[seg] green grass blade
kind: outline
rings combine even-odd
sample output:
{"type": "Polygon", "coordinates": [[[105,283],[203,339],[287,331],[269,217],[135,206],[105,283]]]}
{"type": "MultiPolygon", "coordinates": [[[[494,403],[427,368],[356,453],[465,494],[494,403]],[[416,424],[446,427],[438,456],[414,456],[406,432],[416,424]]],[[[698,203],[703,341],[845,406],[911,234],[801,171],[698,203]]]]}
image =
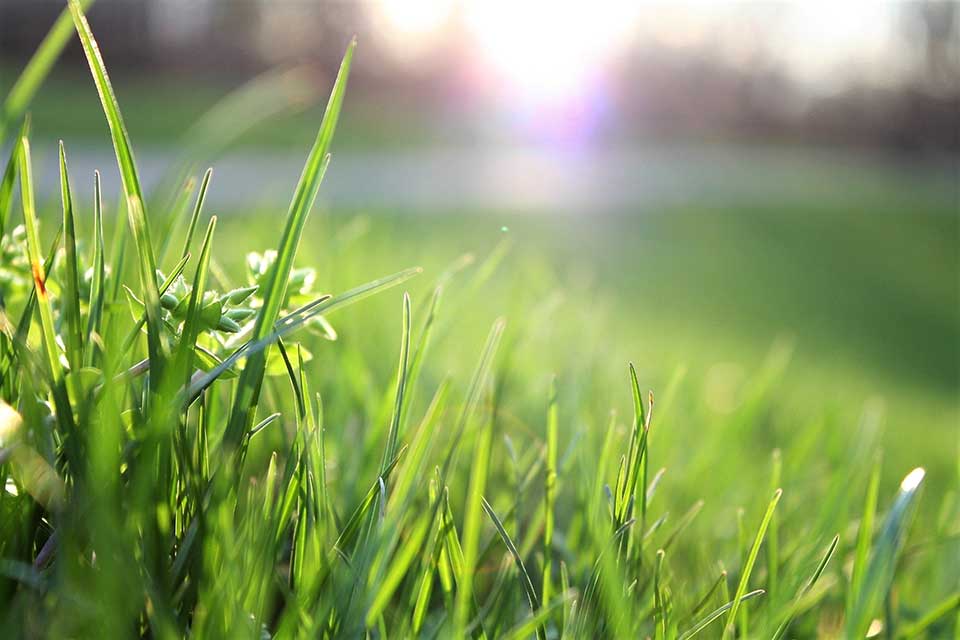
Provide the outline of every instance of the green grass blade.
{"type": "MultiPolygon", "coordinates": [[[[253,341],[262,340],[272,332],[286,294],[288,280],[305,222],[315,199],[329,160],[328,153],[339,115],[356,43],[354,39],[347,48],[314,144],[309,154],[289,208],[287,218],[275,261],[270,271],[265,290],[260,292],[263,300],[263,305],[257,317],[253,331],[253,341]]],[[[241,438],[248,428],[259,398],[259,393],[265,368],[265,354],[258,352],[249,359],[238,383],[237,391],[224,437],[225,444],[229,447],[238,447],[241,443],[241,438]]]]}
{"type": "Polygon", "coordinates": [[[467,625],[475,596],[474,583],[477,565],[481,524],[481,503],[487,480],[493,426],[491,417],[479,429],[476,446],[473,455],[465,508],[462,538],[463,560],[463,569],[456,593],[454,615],[454,637],[465,638],[467,633],[467,625]]]}
{"type": "MultiPolygon", "coordinates": [[[[7,130],[11,124],[22,117],[36,93],[64,48],[71,38],[73,31],[69,9],[64,9],[39,46],[9,92],[0,110],[0,145],[4,142],[7,130]]],[[[93,0],[80,0],[80,7],[85,10],[92,4],[93,0]]]]}
{"type": "Polygon", "coordinates": [[[403,298],[403,314],[401,334],[401,346],[399,358],[395,403],[386,442],[384,449],[380,466],[381,474],[389,460],[393,458],[396,450],[401,418],[403,410],[408,372],[411,324],[410,295],[405,292],[403,298]]]}
{"type": "Polygon", "coordinates": [[[947,615],[956,610],[960,610],[960,592],[955,592],[931,608],[929,612],[916,622],[900,630],[896,637],[900,640],[907,640],[918,637],[930,628],[934,624],[947,615]]]}
{"type": "Polygon", "coordinates": [[[880,477],[882,465],[879,454],[873,464],[869,478],[863,512],[860,520],[850,581],[847,597],[847,611],[852,611],[855,595],[861,592],[864,575],[867,566],[870,547],[873,535],[875,515],[878,501],[880,477]]]}
{"type": "Polygon", "coordinates": [[[782,493],[782,489],[777,489],[768,506],[742,569],[740,579],[732,601],[732,605],[726,619],[723,635],[725,637],[732,634],[740,604],[747,590],[751,574],[766,532],[782,493]]]}
{"type": "Polygon", "coordinates": [[[99,171],[95,171],[94,178],[94,233],[92,265],[92,277],[88,307],[88,315],[86,333],[87,348],[84,355],[84,367],[93,365],[94,350],[93,337],[100,334],[102,322],[104,304],[105,284],[104,243],[101,181],[99,171]]]}
{"type": "Polygon", "coordinates": [[[209,222],[202,246],[194,278],[186,316],[184,321],[176,356],[176,370],[178,374],[187,377],[192,373],[192,358],[201,328],[201,308],[207,280],[213,234],[216,227],[217,217],[213,215],[209,222]]]}
{"type": "Polygon", "coordinates": [[[680,635],[678,640],[688,640],[698,634],[713,622],[718,619],[725,613],[733,609],[735,605],[761,595],[765,592],[761,588],[743,595],[723,605],[709,614],[687,631],[680,635]]]}
{"type": "Polygon", "coordinates": [[[73,202],[63,142],[59,142],[59,158],[63,220],[66,276],[61,301],[61,311],[64,317],[66,355],[72,371],[78,371],[83,361],[83,345],[80,311],[80,295],[79,290],[80,278],[79,257],[77,251],[76,233],[73,202]]]}
{"type": "Polygon", "coordinates": [[[206,196],[210,181],[212,177],[213,169],[209,167],[205,173],[200,186],[195,204],[189,221],[188,228],[181,253],[181,257],[186,256],[189,252],[189,250],[206,196]]]}
{"type": "MultiPolygon", "coordinates": [[[[511,554],[520,574],[520,581],[526,595],[532,614],[536,616],[541,608],[531,577],[513,541],[505,529],[499,517],[486,499],[481,496],[482,506],[496,528],[499,535],[511,554]]],[[[546,630],[542,622],[536,626],[537,637],[541,640],[546,640],[546,630]]]]}
{"type": "Polygon", "coordinates": [[[452,441],[446,455],[440,472],[441,480],[445,479],[451,466],[467,424],[479,402],[480,396],[485,385],[506,324],[504,319],[500,318],[494,322],[489,333],[478,364],[471,381],[467,395],[452,435],[452,441]]]}
{"type": "Polygon", "coordinates": [[[827,550],[810,579],[799,592],[789,610],[787,616],[779,626],[772,637],[772,640],[777,640],[782,637],[789,627],[797,613],[799,604],[804,595],[816,584],[833,555],[837,547],[839,540],[839,535],[836,535],[833,539],[827,550]]]}
{"type": "Polygon", "coordinates": [[[38,309],[40,316],[42,336],[49,372],[56,386],[63,382],[64,374],[60,360],[50,299],[46,287],[46,276],[40,250],[38,223],[35,206],[30,145],[27,137],[20,140],[19,167],[21,186],[21,201],[27,235],[27,250],[32,271],[38,309]]]}
{"type": "Polygon", "coordinates": [[[544,559],[542,579],[542,606],[547,609],[550,605],[553,564],[553,537],[555,525],[555,517],[557,486],[558,429],[557,382],[555,377],[551,380],[547,410],[546,433],[546,462],[544,496],[544,510],[545,514],[544,523],[543,548],[544,559]]]}
{"type": "MultiPolygon", "coordinates": [[[[387,507],[388,525],[383,529],[389,529],[394,524],[392,540],[384,546],[388,549],[395,548],[401,529],[393,523],[403,517],[413,493],[414,483],[422,476],[423,464],[445,404],[449,383],[445,380],[439,386],[409,447],[404,464],[397,473],[391,500],[387,507]]],[[[399,586],[399,581],[410,564],[401,558],[395,559],[383,580],[375,580],[380,584],[367,615],[367,626],[380,616],[395,591],[399,586]]],[[[426,523],[428,527],[434,523],[435,518],[429,516],[426,523]]]]}
{"type": "Polygon", "coordinates": [[[20,140],[29,137],[30,121],[29,117],[24,120],[19,136],[11,147],[10,153],[0,185],[0,237],[4,234],[6,227],[6,222],[9,216],[17,174],[18,157],[20,150],[20,140]]]}
{"type": "MultiPolygon", "coordinates": [[[[865,636],[872,620],[879,610],[891,587],[894,577],[898,558],[912,518],[917,497],[925,475],[924,469],[918,467],[912,471],[903,479],[899,491],[878,535],[859,591],[855,594],[853,608],[847,612],[846,637],[857,638],[865,636]]],[[[890,620],[885,626],[890,629],[890,620]]]]}
{"type": "Polygon", "coordinates": [[[165,351],[163,340],[161,312],[156,274],[157,265],[150,238],[144,198],[130,142],[111,83],[96,41],[85,17],[79,0],[68,0],[70,11],[98,92],[111,135],[125,196],[129,221],[138,251],[139,267],[148,333],[148,344],[152,370],[151,383],[156,384],[161,376],[165,351]]]}

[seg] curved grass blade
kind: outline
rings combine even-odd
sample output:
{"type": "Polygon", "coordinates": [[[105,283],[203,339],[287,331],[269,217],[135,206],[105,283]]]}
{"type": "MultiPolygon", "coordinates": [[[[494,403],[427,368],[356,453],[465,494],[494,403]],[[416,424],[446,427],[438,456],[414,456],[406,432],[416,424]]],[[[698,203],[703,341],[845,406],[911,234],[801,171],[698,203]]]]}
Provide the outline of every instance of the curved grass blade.
{"type": "MultiPolygon", "coordinates": [[[[356,44],[355,38],[349,45],[343,59],[314,144],[309,154],[289,208],[283,234],[277,250],[277,257],[270,271],[265,289],[262,293],[263,305],[257,317],[253,331],[253,341],[261,341],[272,333],[285,297],[289,276],[306,219],[312,207],[329,161],[329,148],[336,126],[344,95],[351,62],[356,44]]],[[[248,429],[257,404],[265,367],[265,354],[258,352],[250,357],[240,379],[223,440],[228,448],[240,447],[243,435],[248,429]]]]}
{"type": "Polygon", "coordinates": [[[125,195],[129,221],[138,250],[139,267],[148,333],[148,346],[152,371],[151,384],[156,384],[161,376],[165,351],[163,340],[159,292],[156,280],[156,259],[151,245],[144,199],[129,139],[112,86],[95,39],[85,17],[79,0],[68,0],[71,13],[98,92],[111,135],[125,195]]]}
{"type": "MultiPolygon", "coordinates": [[[[73,31],[69,9],[64,9],[41,43],[9,92],[0,110],[0,145],[4,141],[7,128],[22,116],[62,51],[71,38],[73,31]]],[[[85,10],[92,4],[94,0],[80,0],[80,7],[85,10]]]]}
{"type": "Polygon", "coordinates": [[[837,547],[839,540],[839,535],[836,535],[827,550],[810,579],[797,595],[789,610],[787,617],[779,626],[772,637],[772,640],[779,640],[787,630],[797,613],[800,602],[803,597],[816,584],[833,555],[837,547]]]}
{"type": "Polygon", "coordinates": [[[782,494],[782,490],[777,488],[768,506],[749,552],[747,556],[735,594],[732,600],[732,605],[726,619],[723,635],[725,637],[732,633],[739,607],[748,586],[750,576],[766,532],[782,494]]]}
{"type": "Polygon", "coordinates": [[[763,594],[764,592],[761,588],[744,594],[742,596],[725,604],[712,612],[700,621],[689,630],[680,635],[678,640],[688,640],[693,637],[723,615],[726,612],[731,610],[735,605],[763,594]]]}
{"type": "MultiPolygon", "coordinates": [[[[520,581],[527,597],[532,614],[536,616],[540,612],[541,606],[533,585],[530,575],[513,541],[503,526],[501,521],[494,510],[485,497],[481,496],[482,506],[496,528],[502,540],[511,554],[520,574],[520,581]]],[[[536,625],[536,635],[541,640],[546,640],[546,630],[542,620],[536,625]]]]}
{"type": "Polygon", "coordinates": [[[925,475],[925,470],[918,467],[909,473],[903,480],[897,495],[874,545],[860,590],[856,593],[853,606],[847,615],[846,636],[852,638],[865,636],[872,620],[890,589],[894,578],[897,561],[910,524],[917,497],[925,475]]]}

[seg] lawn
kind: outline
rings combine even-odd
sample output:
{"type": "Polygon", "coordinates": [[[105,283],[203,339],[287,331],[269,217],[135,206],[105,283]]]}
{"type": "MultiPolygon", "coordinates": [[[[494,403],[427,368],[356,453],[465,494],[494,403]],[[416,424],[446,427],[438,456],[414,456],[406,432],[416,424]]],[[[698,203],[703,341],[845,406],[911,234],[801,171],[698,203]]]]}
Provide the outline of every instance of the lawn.
{"type": "Polygon", "coordinates": [[[330,211],[314,205],[345,90],[351,47],[314,140],[295,141],[308,160],[289,207],[208,213],[199,179],[181,200],[143,192],[118,104],[77,1],[71,0],[68,26],[81,34],[116,152],[124,189],[93,202],[73,200],[69,167],[71,140],[65,142],[62,197],[36,199],[29,131],[9,127],[10,161],[0,188],[0,475],[0,625],[13,637],[652,637],[952,637],[960,632],[960,499],[958,495],[960,323],[957,203],[920,188],[877,189],[809,202],[714,203],[603,215],[466,211],[443,216],[410,211],[330,211]]]}

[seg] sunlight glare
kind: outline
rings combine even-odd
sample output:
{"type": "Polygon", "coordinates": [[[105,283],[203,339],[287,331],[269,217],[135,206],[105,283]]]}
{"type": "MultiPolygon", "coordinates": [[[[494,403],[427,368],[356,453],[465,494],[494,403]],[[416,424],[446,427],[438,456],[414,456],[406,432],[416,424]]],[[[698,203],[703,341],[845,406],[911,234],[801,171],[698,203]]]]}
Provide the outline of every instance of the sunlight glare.
{"type": "Polygon", "coordinates": [[[464,18],[466,27],[478,46],[480,54],[499,80],[507,85],[506,89],[524,98],[549,103],[561,102],[573,97],[584,89],[630,34],[638,11],[638,3],[630,0],[598,0],[589,3],[530,0],[520,3],[496,0],[466,2],[464,6],[464,18]]]}

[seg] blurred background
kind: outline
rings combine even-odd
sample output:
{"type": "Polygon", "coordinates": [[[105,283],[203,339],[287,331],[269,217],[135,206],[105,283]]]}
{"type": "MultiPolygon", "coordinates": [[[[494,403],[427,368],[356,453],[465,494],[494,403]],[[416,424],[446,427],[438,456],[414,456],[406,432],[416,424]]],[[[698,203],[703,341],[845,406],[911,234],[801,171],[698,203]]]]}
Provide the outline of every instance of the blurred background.
{"type": "MultiPolygon", "coordinates": [[[[541,373],[566,367],[559,352],[610,368],[621,381],[626,360],[638,359],[644,379],[659,390],[683,370],[708,415],[731,413],[749,397],[749,380],[795,353],[783,384],[796,408],[834,406],[852,415],[886,397],[892,444],[913,464],[956,465],[960,374],[960,4],[949,2],[816,1],[776,2],[691,2],[503,0],[97,0],[89,12],[148,186],[159,190],[182,157],[216,166],[207,208],[219,214],[233,245],[246,251],[270,246],[319,121],[338,63],[352,34],[360,41],[330,166],[302,259],[323,264],[322,280],[332,288],[417,263],[436,273],[466,251],[482,257],[503,246],[508,266],[483,293],[461,335],[482,334],[496,315],[538,319],[538,330],[555,339],[531,355],[541,373]],[[559,291],[563,301],[545,305],[559,291]]],[[[41,189],[52,199],[58,187],[55,140],[65,140],[79,197],[89,198],[93,168],[104,170],[106,194],[120,190],[105,122],[79,46],[73,42],[31,106],[41,189]]],[[[7,90],[65,4],[57,0],[0,0],[0,90],[7,90]]],[[[370,328],[362,340],[395,344],[396,326],[370,328]]],[[[382,317],[400,318],[392,299],[382,317]]],[[[468,369],[453,349],[450,366],[468,369]]]]}

